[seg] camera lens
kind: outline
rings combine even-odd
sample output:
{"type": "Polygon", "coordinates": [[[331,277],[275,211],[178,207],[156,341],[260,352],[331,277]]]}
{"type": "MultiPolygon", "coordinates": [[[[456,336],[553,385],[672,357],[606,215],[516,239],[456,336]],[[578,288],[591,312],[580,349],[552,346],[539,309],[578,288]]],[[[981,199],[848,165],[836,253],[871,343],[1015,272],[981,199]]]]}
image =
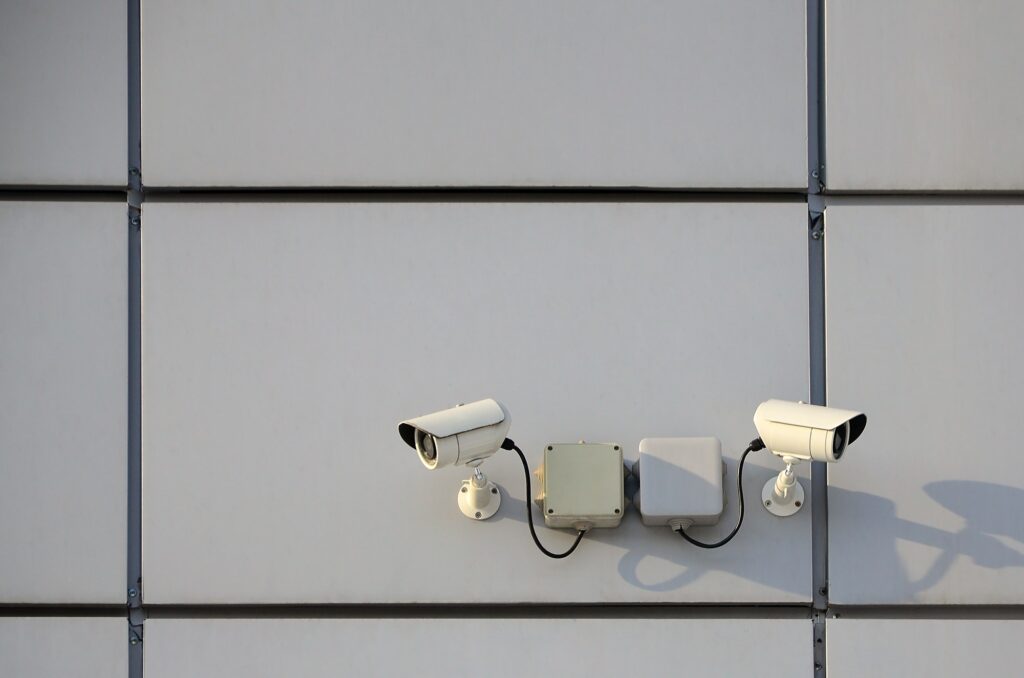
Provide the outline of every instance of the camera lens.
{"type": "Polygon", "coordinates": [[[423,433],[420,446],[420,451],[424,458],[432,462],[436,457],[436,449],[433,436],[423,433]]]}
{"type": "Polygon", "coordinates": [[[841,457],[844,452],[845,448],[848,428],[848,424],[844,424],[835,430],[833,442],[833,458],[837,460],[841,457]]]}

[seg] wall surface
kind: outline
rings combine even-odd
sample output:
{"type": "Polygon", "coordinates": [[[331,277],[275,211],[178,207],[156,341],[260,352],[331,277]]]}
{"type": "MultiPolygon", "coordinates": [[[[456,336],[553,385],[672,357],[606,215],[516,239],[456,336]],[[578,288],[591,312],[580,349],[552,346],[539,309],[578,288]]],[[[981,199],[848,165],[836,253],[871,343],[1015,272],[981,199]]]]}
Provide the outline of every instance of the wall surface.
{"type": "MultiPolygon", "coordinates": [[[[491,2],[197,1],[0,3],[0,676],[142,676],[416,675],[732,675],[807,676],[1019,674],[1024,603],[1024,475],[1015,459],[1023,300],[1018,271],[1024,244],[1021,7],[1013,2],[799,0],[491,2]],[[630,465],[643,437],[716,436],[724,443],[726,510],[718,525],[691,530],[708,542],[729,533],[741,515],[735,475],[758,402],[775,397],[863,410],[868,428],[839,464],[797,466],[806,504],[794,517],[776,518],[759,505],[760,488],[783,467],[770,452],[752,453],[745,467],[743,529],[722,549],[701,550],[663,528],[645,527],[630,503],[619,528],[591,531],[567,560],[548,560],[530,543],[522,467],[502,450],[482,466],[504,497],[495,517],[474,523],[456,508],[465,467],[427,471],[396,433],[398,421],[489,396],[510,408],[511,432],[535,468],[548,442],[619,442],[630,465]]],[[[537,515],[540,540],[557,551],[572,543],[572,531],[546,529],[537,515]]]]}
{"type": "Polygon", "coordinates": [[[1017,463],[1019,388],[1024,381],[1024,365],[1019,358],[1024,306],[1017,263],[1024,248],[1024,205],[834,205],[827,212],[829,400],[835,404],[854,403],[870,412],[869,427],[854,451],[857,463],[837,465],[829,474],[831,599],[841,604],[1024,604],[1024,528],[1019,519],[1024,509],[1024,469],[1017,463]]]}
{"type": "Polygon", "coordinates": [[[84,3],[67,0],[5,0],[0,10],[0,126],[0,185],[79,186],[125,186],[127,149],[127,89],[125,56],[127,49],[127,4],[114,0],[94,0],[84,3]]]}
{"type": "Polygon", "coordinates": [[[1024,651],[1019,640],[1024,630],[1024,624],[1019,620],[1010,621],[947,619],[918,620],[898,619],[832,619],[828,621],[829,633],[828,656],[831,678],[845,678],[871,675],[958,676],[977,674],[1012,675],[1018,673],[1024,660],[1024,651]]]}
{"type": "Polygon", "coordinates": [[[722,3],[590,0],[508,2],[457,0],[412,5],[392,0],[280,3],[273,0],[221,2],[149,0],[143,3],[143,147],[148,185],[197,186],[640,186],[798,189],[806,184],[804,1],[734,0],[722,3]]]}
{"type": "MultiPolygon", "coordinates": [[[[733,462],[756,432],[750,418],[761,392],[806,397],[804,206],[796,204],[571,203],[174,203],[149,203],[143,242],[144,600],[154,603],[481,602],[805,602],[810,600],[810,515],[780,523],[764,511],[751,511],[744,538],[726,552],[696,552],[668,529],[644,528],[633,510],[619,529],[594,531],[568,567],[539,557],[528,539],[522,466],[512,453],[503,452],[482,467],[506,492],[495,519],[474,525],[459,513],[456,498],[465,467],[428,472],[396,434],[397,421],[462,402],[496,396],[512,411],[512,436],[537,466],[547,442],[619,441],[634,461],[643,436],[718,435],[733,462]],[[760,260],[774,275],[729,267],[735,257],[760,260]],[[445,577],[410,576],[409,562],[427,562],[445,577]],[[773,332],[755,336],[745,328],[770,324],[790,318],[773,332]],[[770,536],[784,547],[762,552],[758,535],[770,536]]],[[[765,452],[751,461],[751,486],[782,467],[765,452]]],[[[544,530],[553,549],[571,537],[544,530]]]]}
{"type": "Polygon", "coordinates": [[[504,675],[529,675],[537,673],[574,677],[639,673],[646,676],[675,676],[683,664],[689,673],[738,675],[751,674],[782,678],[800,674],[810,661],[810,644],[800,641],[806,621],[786,620],[769,625],[750,620],[602,619],[427,619],[224,619],[193,621],[154,619],[147,624],[146,675],[152,678],[171,678],[185,675],[197,678],[244,678],[300,674],[314,678],[340,675],[401,675],[422,673],[421,657],[430,657],[431,675],[457,675],[472,668],[504,675]],[[722,636],[756,636],[745,652],[721,655],[718,641],[722,636]],[[438,631],[457,642],[439,642],[438,631]],[[395,652],[395,639],[401,639],[402,651],[395,652]]]}
{"type": "Polygon", "coordinates": [[[0,587],[0,601],[8,603],[116,603],[123,601],[125,576],[127,377],[127,253],[123,205],[107,203],[0,202],[0,375],[0,587]]]}
{"type": "Polygon", "coordinates": [[[1024,90],[1016,85],[1024,79],[1024,52],[1020,45],[1020,32],[1024,22],[1024,4],[1007,0],[980,0],[968,4],[955,0],[827,0],[826,5],[826,80],[827,182],[830,189],[857,191],[1024,191],[1024,125],[1024,90]]]}
{"type": "Polygon", "coordinates": [[[68,678],[128,678],[127,645],[124,619],[113,618],[9,617],[0,619],[0,675],[18,678],[25,677],[61,676],[68,678]]]}

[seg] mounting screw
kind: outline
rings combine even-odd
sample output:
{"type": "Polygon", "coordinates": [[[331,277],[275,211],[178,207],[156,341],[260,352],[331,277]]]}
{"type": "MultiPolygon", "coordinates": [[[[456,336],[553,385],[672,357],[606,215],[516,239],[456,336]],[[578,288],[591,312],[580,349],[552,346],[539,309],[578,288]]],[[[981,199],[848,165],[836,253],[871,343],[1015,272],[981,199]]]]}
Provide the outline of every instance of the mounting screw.
{"type": "Polygon", "coordinates": [[[140,222],[140,221],[139,217],[133,215],[130,219],[130,224],[134,226],[138,226],[140,222]]]}
{"type": "Polygon", "coordinates": [[[553,451],[553,446],[547,446],[547,450],[549,451],[553,451]]]}
{"type": "Polygon", "coordinates": [[[128,589],[128,594],[129,598],[134,598],[138,595],[137,589],[133,587],[128,589]]]}
{"type": "Polygon", "coordinates": [[[814,667],[815,671],[819,671],[823,668],[821,664],[817,663],[815,663],[814,667]]]}
{"type": "Polygon", "coordinates": [[[818,178],[819,176],[819,171],[816,169],[811,172],[811,176],[815,178],[818,178]]]}
{"type": "Polygon", "coordinates": [[[492,488],[491,491],[492,494],[498,494],[498,492],[497,488],[492,488]]]}
{"type": "Polygon", "coordinates": [[[140,170],[138,167],[132,166],[129,169],[129,174],[133,176],[137,176],[140,174],[140,170]]]}
{"type": "Polygon", "coordinates": [[[551,514],[555,513],[554,512],[554,510],[552,509],[548,509],[548,513],[551,514]]]}
{"type": "Polygon", "coordinates": [[[823,596],[827,595],[828,591],[827,587],[823,586],[818,589],[818,591],[819,595],[823,596]]]}
{"type": "Polygon", "coordinates": [[[815,230],[813,231],[812,232],[812,237],[814,240],[818,240],[822,238],[823,236],[823,231],[819,230],[815,230]]]}
{"type": "Polygon", "coordinates": [[[618,508],[614,509],[614,511],[615,514],[620,514],[621,512],[622,511],[618,508]]]}
{"type": "Polygon", "coordinates": [[[466,493],[468,490],[466,486],[464,486],[461,488],[461,492],[463,493],[466,493]]]}

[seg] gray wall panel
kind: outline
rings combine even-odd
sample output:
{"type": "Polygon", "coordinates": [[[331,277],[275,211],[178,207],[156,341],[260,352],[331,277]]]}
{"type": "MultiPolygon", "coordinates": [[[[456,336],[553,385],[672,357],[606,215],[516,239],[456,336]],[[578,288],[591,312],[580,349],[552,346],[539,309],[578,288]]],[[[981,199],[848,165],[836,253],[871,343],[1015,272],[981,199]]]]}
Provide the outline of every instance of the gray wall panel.
{"type": "Polygon", "coordinates": [[[1019,462],[1020,386],[1024,381],[1020,352],[1024,305],[1020,292],[1020,252],[1024,250],[1024,206],[833,206],[827,211],[828,402],[861,409],[869,415],[866,433],[829,475],[829,550],[831,599],[842,604],[1024,604],[1024,467],[1019,462]]]}
{"type": "MultiPolygon", "coordinates": [[[[810,513],[780,522],[754,505],[738,538],[721,551],[701,552],[665,529],[644,528],[631,508],[619,529],[593,532],[569,561],[551,562],[536,551],[526,531],[522,469],[512,453],[501,452],[483,467],[507,494],[497,517],[476,524],[460,515],[454,497],[466,469],[426,470],[396,434],[397,421],[488,395],[502,399],[512,412],[512,434],[536,466],[547,442],[618,441],[632,458],[645,436],[716,435],[732,461],[756,433],[750,417],[762,398],[806,398],[806,208],[800,204],[554,203],[437,203],[147,204],[144,234],[144,561],[146,602],[752,602],[806,602],[810,595],[810,513]]],[[[746,484],[752,498],[779,465],[767,452],[751,457],[746,484]]],[[[731,528],[738,508],[733,490],[722,526],[694,532],[706,540],[731,528]]],[[[571,536],[540,528],[551,549],[565,548],[571,536]]]]}
{"type": "Polygon", "coordinates": [[[0,488],[0,602],[47,603],[116,603],[125,601],[127,374],[127,225],[123,203],[0,203],[0,488]]]}
{"type": "Polygon", "coordinates": [[[1024,52],[1020,45],[1024,16],[1024,4],[1002,0],[900,0],[828,0],[826,16],[826,84],[827,182],[830,189],[890,191],[895,190],[1024,190],[1024,126],[1020,125],[1024,112],[1024,52]]]}
{"type": "Polygon", "coordinates": [[[35,617],[31,618],[0,618],[0,674],[6,678],[39,678],[57,676],[64,678],[128,678],[127,625],[125,619],[109,618],[80,618],[35,617]]]}
{"type": "Polygon", "coordinates": [[[1018,676],[1024,663],[1024,645],[1019,641],[1024,635],[1024,621],[1018,620],[829,619],[827,623],[828,650],[827,669],[829,678],[860,678],[864,676],[1018,676]]]}
{"type": "Polygon", "coordinates": [[[491,676],[553,675],[571,677],[624,675],[675,676],[682,672],[689,676],[751,675],[785,678],[807,674],[811,665],[810,623],[806,620],[554,619],[443,619],[396,619],[186,620],[152,619],[147,622],[145,670],[146,678],[206,677],[230,678],[299,675],[315,678],[343,675],[374,676],[418,675],[426,678],[481,673],[491,676]],[[743,652],[721,652],[723,638],[742,638],[743,652]]]}
{"type": "Polygon", "coordinates": [[[0,184],[25,184],[124,186],[127,178],[127,3],[122,0],[5,0],[0,8],[0,184]]]}
{"type": "Polygon", "coordinates": [[[252,186],[399,185],[430,186],[643,186],[795,188],[806,187],[805,3],[801,0],[702,2],[529,1],[515,3],[467,0],[421,3],[382,1],[280,3],[273,0],[217,2],[152,0],[143,3],[143,141],[148,185],[252,186]]]}

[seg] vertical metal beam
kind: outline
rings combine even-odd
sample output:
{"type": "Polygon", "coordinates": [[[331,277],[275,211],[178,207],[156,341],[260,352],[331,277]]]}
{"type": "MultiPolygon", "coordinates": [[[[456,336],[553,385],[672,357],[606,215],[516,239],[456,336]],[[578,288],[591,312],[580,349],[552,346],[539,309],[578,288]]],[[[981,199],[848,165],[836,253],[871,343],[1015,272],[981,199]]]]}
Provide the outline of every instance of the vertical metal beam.
{"type": "MultiPolygon", "coordinates": [[[[807,5],[808,203],[809,361],[809,379],[810,403],[826,405],[826,316],[825,279],[825,212],[822,194],[825,189],[825,127],[824,26],[825,0],[808,0],[807,5]]],[[[812,493],[812,571],[814,616],[812,630],[814,678],[824,678],[827,672],[825,614],[828,608],[828,524],[827,463],[814,462],[811,471],[812,493]]]]}
{"type": "Polygon", "coordinates": [[[139,207],[142,201],[141,154],[141,45],[140,0],[127,0],[127,95],[128,175],[129,205],[139,207]]]}
{"type": "MultiPolygon", "coordinates": [[[[826,310],[825,287],[825,214],[815,203],[821,200],[819,196],[809,196],[808,236],[809,324],[809,361],[810,403],[822,405],[826,404],[826,310]]],[[[812,556],[813,602],[815,610],[824,611],[828,608],[828,506],[827,463],[813,461],[811,471],[812,499],[812,556]]]]}
{"type": "Polygon", "coordinates": [[[128,609],[130,670],[128,678],[141,678],[142,654],[142,626],[143,622],[141,556],[141,483],[141,238],[139,209],[129,206],[128,227],[129,292],[128,329],[129,381],[128,386],[128,430],[127,527],[127,569],[126,596],[128,609]]]}
{"type": "Polygon", "coordinates": [[[826,622],[824,613],[816,612],[814,616],[812,630],[814,646],[813,652],[814,670],[814,678],[821,678],[825,676],[827,672],[826,655],[826,646],[825,642],[826,634],[826,622]]]}
{"type": "Polygon", "coordinates": [[[824,69],[825,59],[824,36],[824,0],[808,0],[806,13],[807,25],[807,95],[808,117],[808,195],[814,195],[822,193],[825,187],[825,113],[825,86],[824,69]]]}
{"type": "Polygon", "coordinates": [[[127,43],[128,155],[127,159],[128,245],[128,366],[127,499],[127,573],[126,592],[128,623],[129,663],[129,678],[142,678],[143,665],[142,552],[142,502],[141,397],[141,207],[144,196],[141,173],[141,55],[140,0],[127,0],[127,43]]]}

